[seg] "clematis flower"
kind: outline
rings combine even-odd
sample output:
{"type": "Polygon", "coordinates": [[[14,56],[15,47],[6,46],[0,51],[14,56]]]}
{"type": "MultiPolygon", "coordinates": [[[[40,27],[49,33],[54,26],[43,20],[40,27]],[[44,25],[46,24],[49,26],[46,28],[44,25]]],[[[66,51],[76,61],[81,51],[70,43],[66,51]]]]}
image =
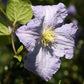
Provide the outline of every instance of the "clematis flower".
{"type": "Polygon", "coordinates": [[[19,39],[21,43],[23,43],[26,48],[29,52],[25,61],[24,66],[27,70],[31,71],[36,74],[40,76],[43,79],[47,81],[57,72],[60,67],[61,61],[60,62],[60,57],[63,57],[65,54],[65,58],[70,59],[73,57],[73,53],[75,45],[73,44],[75,44],[74,40],[76,31],[77,31],[77,25],[72,22],[73,23],[68,24],[64,24],[64,19],[65,19],[67,15],[67,11],[64,4],[62,3],[57,4],[59,5],[45,6],[33,6],[31,7],[33,11],[35,18],[29,21],[30,22],[26,24],[17,29],[16,34],[19,39]]]}
{"type": "Polygon", "coordinates": [[[73,16],[76,15],[77,12],[76,9],[74,5],[70,5],[67,9],[68,14],[73,16]]]}

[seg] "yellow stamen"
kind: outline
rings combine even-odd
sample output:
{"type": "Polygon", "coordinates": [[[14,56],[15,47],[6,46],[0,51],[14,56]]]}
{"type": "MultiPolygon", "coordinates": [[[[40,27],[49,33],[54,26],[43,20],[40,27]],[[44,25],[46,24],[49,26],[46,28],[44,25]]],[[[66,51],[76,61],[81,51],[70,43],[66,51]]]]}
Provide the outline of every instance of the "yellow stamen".
{"type": "Polygon", "coordinates": [[[51,43],[55,43],[56,41],[54,38],[56,35],[53,30],[53,27],[49,27],[51,28],[46,28],[42,35],[41,41],[42,45],[43,43],[46,48],[46,46],[51,47],[49,45],[50,41],[51,43]]]}

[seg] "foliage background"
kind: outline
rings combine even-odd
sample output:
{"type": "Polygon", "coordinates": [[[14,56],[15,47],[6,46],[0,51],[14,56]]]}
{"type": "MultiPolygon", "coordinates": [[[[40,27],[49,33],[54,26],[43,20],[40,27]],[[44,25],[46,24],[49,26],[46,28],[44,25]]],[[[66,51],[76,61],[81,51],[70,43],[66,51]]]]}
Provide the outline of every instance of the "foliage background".
{"type": "MultiPolygon", "coordinates": [[[[33,5],[51,5],[56,4],[60,2],[63,2],[68,8],[68,6],[73,4],[73,6],[74,4],[77,10],[77,12],[76,16],[71,16],[66,20],[70,20],[72,18],[76,18],[78,21],[79,30],[77,35],[76,42],[77,40],[76,45],[77,47],[74,54],[74,58],[70,60],[64,59],[66,58],[61,58],[62,62],[61,67],[58,71],[53,77],[52,79],[47,82],[46,82],[39,77],[34,74],[33,73],[28,71],[24,69],[23,65],[24,59],[20,62],[18,62],[18,60],[14,58],[13,57],[14,53],[12,49],[12,45],[8,43],[10,43],[10,38],[9,41],[9,42],[5,40],[4,42],[3,40],[3,44],[1,40],[8,39],[8,37],[3,37],[3,39],[0,38],[0,84],[58,84],[59,80],[61,80],[61,84],[84,84],[84,0],[30,0],[33,5]]],[[[6,5],[5,7],[3,3],[1,2],[4,0],[0,0],[0,7],[4,7],[3,8],[5,12],[6,5]]],[[[19,46],[20,44],[20,42],[19,44],[16,37],[15,37],[16,39],[15,44],[19,46]]],[[[2,13],[2,16],[0,16],[1,17],[4,17],[2,13]]],[[[3,22],[5,21],[3,18],[3,22]]],[[[25,57],[26,56],[22,57],[25,58],[25,57]]]]}

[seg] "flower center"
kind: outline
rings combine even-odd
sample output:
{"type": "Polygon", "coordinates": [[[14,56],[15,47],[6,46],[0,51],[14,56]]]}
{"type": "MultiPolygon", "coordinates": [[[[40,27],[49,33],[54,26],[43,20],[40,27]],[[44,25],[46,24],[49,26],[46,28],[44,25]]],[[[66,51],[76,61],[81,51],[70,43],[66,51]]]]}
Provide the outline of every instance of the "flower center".
{"type": "Polygon", "coordinates": [[[51,47],[49,45],[50,41],[51,43],[55,43],[56,41],[54,38],[56,35],[53,30],[53,27],[49,27],[51,28],[46,28],[42,35],[41,41],[42,45],[43,43],[46,48],[46,46],[51,47]]]}

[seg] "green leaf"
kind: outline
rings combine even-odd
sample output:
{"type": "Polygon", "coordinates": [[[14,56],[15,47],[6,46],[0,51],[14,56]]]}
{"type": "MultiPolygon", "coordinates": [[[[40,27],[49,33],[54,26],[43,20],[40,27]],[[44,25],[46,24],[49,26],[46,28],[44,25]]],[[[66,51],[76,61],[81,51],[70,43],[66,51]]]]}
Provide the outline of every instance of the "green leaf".
{"type": "Polygon", "coordinates": [[[21,62],[22,58],[22,56],[20,55],[17,56],[16,54],[14,57],[15,58],[20,62],[21,62]]]}
{"type": "Polygon", "coordinates": [[[61,80],[60,79],[58,84],[61,84],[61,80]]]}
{"type": "Polygon", "coordinates": [[[10,35],[8,27],[7,27],[1,23],[0,24],[0,35],[10,35]]]}
{"type": "Polygon", "coordinates": [[[15,23],[18,22],[21,24],[25,24],[26,23],[32,18],[33,14],[31,7],[31,4],[29,0],[9,0],[9,3],[8,1],[6,12],[9,19],[15,23]]]}
{"type": "Polygon", "coordinates": [[[18,48],[17,53],[20,53],[23,49],[23,45],[22,45],[18,48]]]}
{"type": "Polygon", "coordinates": [[[2,35],[6,35],[4,36],[9,35],[10,35],[8,27],[10,24],[9,20],[4,16],[0,13],[0,36],[2,35]]]}
{"type": "Polygon", "coordinates": [[[7,27],[10,25],[13,25],[11,24],[12,22],[11,23],[7,17],[6,17],[0,12],[0,23],[1,23],[7,27]]]}
{"type": "Polygon", "coordinates": [[[8,19],[6,18],[0,13],[0,45],[6,45],[11,43],[11,38],[8,27],[10,23],[8,19]]]}

